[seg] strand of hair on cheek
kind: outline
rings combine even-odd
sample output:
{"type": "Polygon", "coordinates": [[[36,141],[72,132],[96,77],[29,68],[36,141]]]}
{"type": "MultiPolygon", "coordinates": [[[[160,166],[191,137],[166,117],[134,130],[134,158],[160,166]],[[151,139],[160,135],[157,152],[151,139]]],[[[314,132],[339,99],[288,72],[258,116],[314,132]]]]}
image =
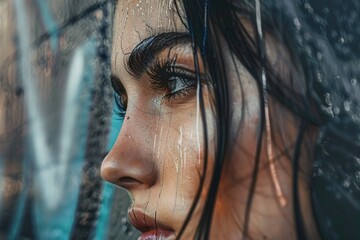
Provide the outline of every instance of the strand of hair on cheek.
{"type": "Polygon", "coordinates": [[[287,204],[287,200],[285,196],[281,187],[279,177],[276,168],[276,164],[274,158],[271,133],[271,124],[270,119],[267,86],[267,81],[265,67],[265,49],[262,30],[261,19],[260,2],[259,0],[255,0],[256,8],[256,24],[257,32],[259,40],[260,47],[261,61],[261,69],[262,91],[264,104],[265,122],[266,139],[267,155],[269,163],[269,168],[273,185],[275,189],[276,195],[281,207],[285,207],[287,204]]]}

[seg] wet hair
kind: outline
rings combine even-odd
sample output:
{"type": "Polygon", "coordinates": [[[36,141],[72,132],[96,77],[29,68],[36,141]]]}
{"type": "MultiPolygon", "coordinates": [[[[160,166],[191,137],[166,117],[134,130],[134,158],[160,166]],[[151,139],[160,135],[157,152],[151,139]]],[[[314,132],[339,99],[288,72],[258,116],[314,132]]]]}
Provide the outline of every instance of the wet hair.
{"type": "MultiPolygon", "coordinates": [[[[212,91],[216,122],[216,144],[215,163],[210,187],[196,234],[196,239],[209,239],[213,211],[226,154],[232,147],[230,139],[234,127],[231,122],[231,104],[229,84],[222,54],[225,44],[228,46],[233,56],[239,60],[255,80],[260,94],[259,98],[261,111],[256,156],[247,202],[246,210],[244,214],[243,238],[251,238],[248,233],[250,211],[259,167],[259,161],[266,121],[265,112],[268,103],[267,94],[296,116],[299,123],[294,149],[289,156],[293,172],[293,202],[297,239],[308,239],[304,226],[298,192],[298,181],[300,170],[299,157],[308,152],[312,165],[312,172],[309,178],[311,190],[312,208],[320,235],[324,239],[360,239],[360,111],[359,107],[360,93],[359,81],[360,43],[360,3],[354,0],[342,2],[334,0],[273,0],[261,1],[256,7],[256,0],[183,0],[175,2],[178,12],[187,27],[191,37],[195,61],[195,67],[199,70],[197,56],[201,53],[212,91]],[[287,49],[291,58],[290,73],[284,75],[279,71],[272,69],[266,55],[265,42],[262,33],[268,33],[287,49]],[[311,146],[305,144],[305,132],[312,127],[317,127],[316,143],[311,146]],[[252,24],[256,36],[250,33],[241,19],[245,19],[252,24]],[[256,22],[261,18],[261,30],[256,22]]],[[[206,122],[200,83],[199,86],[199,99],[204,127],[206,122]]],[[[199,192],[179,236],[185,229],[199,198],[199,192]]],[[[279,126],[274,126],[273,131],[287,131],[279,126]]],[[[207,152],[207,130],[205,126],[205,150],[207,152]]],[[[271,118],[284,118],[283,115],[271,114],[271,118]]],[[[206,168],[207,154],[204,158],[206,168]]]]}

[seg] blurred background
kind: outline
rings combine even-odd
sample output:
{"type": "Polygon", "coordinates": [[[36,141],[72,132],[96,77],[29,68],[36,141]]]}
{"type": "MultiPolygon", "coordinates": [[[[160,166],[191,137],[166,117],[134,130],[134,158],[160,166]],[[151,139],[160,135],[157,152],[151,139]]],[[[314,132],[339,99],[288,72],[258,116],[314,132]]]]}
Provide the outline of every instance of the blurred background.
{"type": "Polygon", "coordinates": [[[103,158],[113,143],[122,123],[112,112],[113,98],[109,78],[110,63],[111,23],[114,2],[107,0],[83,0],[79,1],[61,0],[0,0],[0,44],[1,48],[0,61],[0,239],[136,239],[138,234],[127,221],[127,209],[130,202],[127,193],[104,182],[100,177],[99,169],[103,158]]]}

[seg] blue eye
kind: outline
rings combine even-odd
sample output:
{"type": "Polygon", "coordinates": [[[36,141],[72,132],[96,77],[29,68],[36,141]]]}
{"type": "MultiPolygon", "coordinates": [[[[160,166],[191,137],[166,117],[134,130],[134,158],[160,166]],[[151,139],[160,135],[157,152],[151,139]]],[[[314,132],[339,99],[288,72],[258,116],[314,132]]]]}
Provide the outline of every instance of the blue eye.
{"type": "Polygon", "coordinates": [[[168,84],[169,94],[175,94],[179,92],[189,88],[195,85],[195,81],[194,79],[190,79],[187,77],[175,76],[168,78],[168,84]]]}
{"type": "Polygon", "coordinates": [[[121,118],[124,118],[126,113],[126,99],[123,98],[125,97],[121,97],[118,93],[114,92],[113,96],[114,96],[113,113],[121,118]]]}

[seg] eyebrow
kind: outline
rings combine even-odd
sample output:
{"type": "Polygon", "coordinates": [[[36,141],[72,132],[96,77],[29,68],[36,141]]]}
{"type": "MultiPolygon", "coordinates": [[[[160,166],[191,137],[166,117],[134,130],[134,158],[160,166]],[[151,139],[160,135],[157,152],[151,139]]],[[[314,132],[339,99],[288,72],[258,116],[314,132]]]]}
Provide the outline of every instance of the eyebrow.
{"type": "Polygon", "coordinates": [[[132,51],[127,61],[126,69],[131,75],[135,77],[139,77],[144,74],[151,63],[153,63],[157,56],[159,54],[167,49],[171,49],[178,46],[186,45],[191,43],[191,39],[189,34],[184,32],[166,32],[168,33],[163,33],[149,37],[140,42],[132,51]]]}

